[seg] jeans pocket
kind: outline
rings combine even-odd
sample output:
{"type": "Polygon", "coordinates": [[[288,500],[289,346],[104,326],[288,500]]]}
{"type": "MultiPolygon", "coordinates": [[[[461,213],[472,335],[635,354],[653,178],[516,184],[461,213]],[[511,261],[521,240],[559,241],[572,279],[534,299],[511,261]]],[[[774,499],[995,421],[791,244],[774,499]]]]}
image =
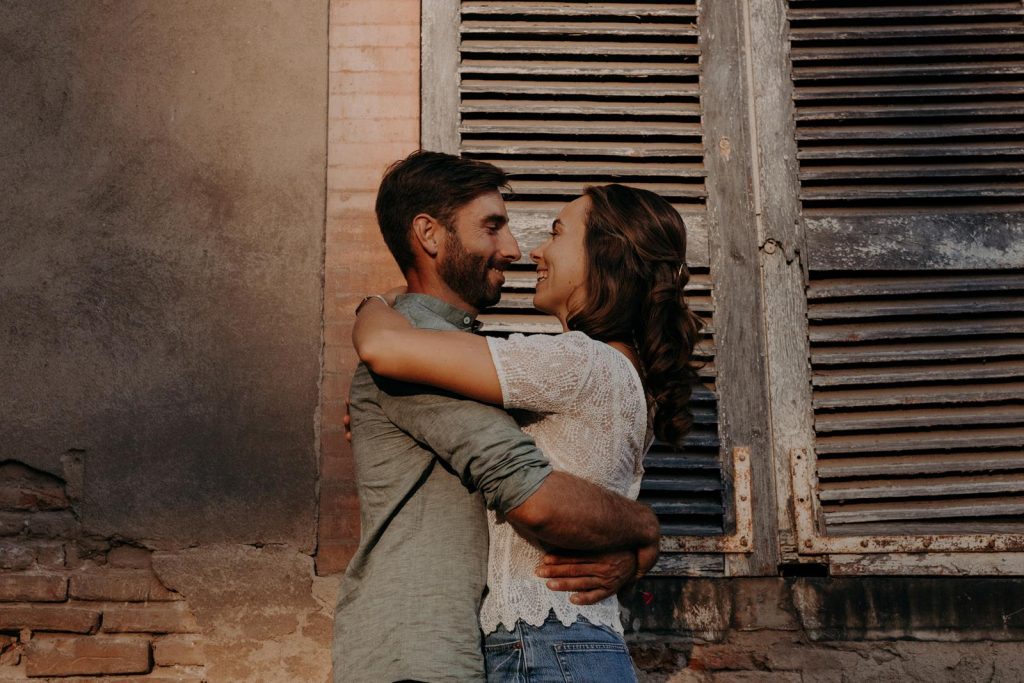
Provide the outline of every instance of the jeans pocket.
{"type": "Polygon", "coordinates": [[[628,649],[624,643],[602,642],[562,642],[554,646],[565,683],[636,683],[637,679],[632,664],[628,649]]]}
{"type": "Polygon", "coordinates": [[[486,674],[486,680],[490,682],[503,682],[517,683],[523,680],[521,675],[522,665],[522,645],[518,642],[511,642],[498,645],[488,645],[484,647],[484,651],[486,674]]]}

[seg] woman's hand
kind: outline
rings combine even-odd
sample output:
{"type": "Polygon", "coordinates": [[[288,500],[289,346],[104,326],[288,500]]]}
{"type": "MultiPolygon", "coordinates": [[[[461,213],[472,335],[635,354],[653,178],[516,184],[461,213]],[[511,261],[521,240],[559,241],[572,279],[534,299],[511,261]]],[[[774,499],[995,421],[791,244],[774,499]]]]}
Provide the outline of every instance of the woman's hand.
{"type": "Polygon", "coordinates": [[[388,303],[377,297],[367,298],[359,308],[352,334],[353,345],[361,360],[373,370],[380,351],[384,350],[391,332],[411,329],[411,325],[406,318],[391,307],[397,295],[405,292],[405,287],[390,289],[384,296],[388,303]]]}
{"type": "Polygon", "coordinates": [[[407,293],[407,286],[398,286],[390,289],[382,295],[386,300],[390,307],[394,307],[397,297],[407,293]]]}

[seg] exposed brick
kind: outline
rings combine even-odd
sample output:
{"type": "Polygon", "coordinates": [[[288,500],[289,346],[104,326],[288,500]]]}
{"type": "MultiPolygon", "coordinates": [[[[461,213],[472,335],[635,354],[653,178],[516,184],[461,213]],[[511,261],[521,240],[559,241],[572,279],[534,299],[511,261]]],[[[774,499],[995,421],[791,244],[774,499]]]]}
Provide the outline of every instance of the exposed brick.
{"type": "Polygon", "coordinates": [[[5,536],[18,535],[27,528],[28,515],[20,512],[10,512],[4,511],[0,513],[0,537],[5,536]]]}
{"type": "Polygon", "coordinates": [[[152,553],[149,549],[130,546],[118,546],[110,549],[107,558],[107,563],[112,567],[149,569],[152,563],[151,558],[152,553]]]}
{"type": "Polygon", "coordinates": [[[30,602],[57,602],[64,601],[67,596],[67,577],[53,574],[23,573],[21,574],[6,574],[0,575],[0,601],[9,602],[23,601],[30,602]]]}
{"type": "Polygon", "coordinates": [[[153,641],[153,649],[154,661],[158,666],[193,665],[203,665],[206,660],[200,636],[188,634],[174,634],[160,637],[153,641]]]}
{"type": "Polygon", "coordinates": [[[150,669],[150,643],[147,639],[100,636],[41,639],[34,639],[28,643],[25,651],[28,677],[48,676],[66,676],[86,674],[131,674],[148,673],[150,669]]]}
{"type": "Polygon", "coordinates": [[[58,512],[42,512],[29,516],[27,524],[29,533],[33,535],[54,538],[67,538],[77,535],[79,524],[73,513],[66,511],[58,512]]]}
{"type": "Polygon", "coordinates": [[[5,667],[10,667],[17,666],[20,662],[23,650],[23,645],[17,636],[0,635],[0,666],[5,667]]]}
{"type": "Polygon", "coordinates": [[[6,631],[28,629],[35,631],[61,631],[75,633],[89,633],[98,627],[100,614],[99,610],[68,605],[53,606],[27,605],[0,605],[0,630],[6,631]]]}
{"type": "Polygon", "coordinates": [[[772,672],[750,671],[730,671],[726,672],[717,672],[712,674],[711,681],[714,683],[801,683],[801,674],[792,672],[772,672]]]}
{"type": "Polygon", "coordinates": [[[69,505],[63,490],[57,487],[37,488],[26,488],[15,486],[0,486],[0,507],[9,510],[57,510],[64,509],[69,505]]]}
{"type": "Polygon", "coordinates": [[[102,630],[109,632],[193,633],[199,630],[195,618],[185,604],[180,602],[148,605],[109,606],[103,611],[102,630]]]}
{"type": "Polygon", "coordinates": [[[7,542],[5,543],[0,543],[0,569],[9,570],[21,570],[29,567],[35,562],[35,550],[24,543],[7,542]]]}
{"type": "Polygon", "coordinates": [[[316,568],[317,574],[322,575],[332,574],[344,571],[358,547],[358,543],[329,540],[321,540],[319,544],[316,559],[316,568]]]}
{"type": "Polygon", "coordinates": [[[36,553],[36,562],[41,566],[55,569],[60,568],[64,568],[66,564],[66,560],[65,543],[57,541],[36,541],[31,544],[35,547],[36,553]]]}
{"type": "Polygon", "coordinates": [[[752,653],[736,646],[729,644],[725,645],[695,646],[688,664],[691,668],[703,670],[754,670],[760,668],[756,663],[752,653]]]}
{"type": "Polygon", "coordinates": [[[84,600],[102,600],[135,602],[148,601],[168,601],[180,599],[178,595],[166,589],[151,571],[134,569],[86,569],[72,575],[69,588],[69,596],[84,600]]]}

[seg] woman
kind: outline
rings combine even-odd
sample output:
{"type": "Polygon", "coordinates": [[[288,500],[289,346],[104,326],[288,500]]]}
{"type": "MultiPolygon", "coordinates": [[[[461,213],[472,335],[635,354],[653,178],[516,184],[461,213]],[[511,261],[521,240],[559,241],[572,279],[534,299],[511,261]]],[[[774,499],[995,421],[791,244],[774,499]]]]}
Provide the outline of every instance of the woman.
{"type": "MultiPolygon", "coordinates": [[[[517,411],[520,427],[534,438],[554,466],[636,499],[643,471],[642,459],[654,436],[677,444],[693,422],[686,406],[695,376],[689,360],[700,329],[700,319],[688,309],[682,294],[689,275],[685,265],[685,227],[670,203],[652,192],[618,185],[591,187],[561,211],[546,242],[530,254],[537,265],[536,308],[558,317],[564,332],[559,335],[512,335],[508,340],[412,328],[404,317],[378,302],[363,307],[352,336],[357,350],[374,372],[392,378],[434,386],[517,411]]],[[[490,537],[488,589],[481,611],[488,681],[508,681],[528,672],[528,680],[635,680],[614,596],[592,605],[578,605],[567,593],[550,591],[534,573],[544,552],[522,538],[492,512],[489,516],[490,537]]]]}

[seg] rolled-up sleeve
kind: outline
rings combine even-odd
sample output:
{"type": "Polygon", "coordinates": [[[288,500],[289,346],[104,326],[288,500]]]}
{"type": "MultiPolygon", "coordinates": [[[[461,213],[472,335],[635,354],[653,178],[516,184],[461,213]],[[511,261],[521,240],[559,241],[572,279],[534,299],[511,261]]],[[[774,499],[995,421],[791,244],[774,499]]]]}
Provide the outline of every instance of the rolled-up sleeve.
{"type": "Polygon", "coordinates": [[[466,485],[474,487],[482,493],[488,508],[505,513],[517,507],[537,490],[551,471],[551,465],[530,436],[521,431],[511,416],[501,409],[421,386],[389,381],[379,377],[374,377],[381,391],[381,406],[386,416],[397,427],[428,447],[450,466],[466,485]]]}

